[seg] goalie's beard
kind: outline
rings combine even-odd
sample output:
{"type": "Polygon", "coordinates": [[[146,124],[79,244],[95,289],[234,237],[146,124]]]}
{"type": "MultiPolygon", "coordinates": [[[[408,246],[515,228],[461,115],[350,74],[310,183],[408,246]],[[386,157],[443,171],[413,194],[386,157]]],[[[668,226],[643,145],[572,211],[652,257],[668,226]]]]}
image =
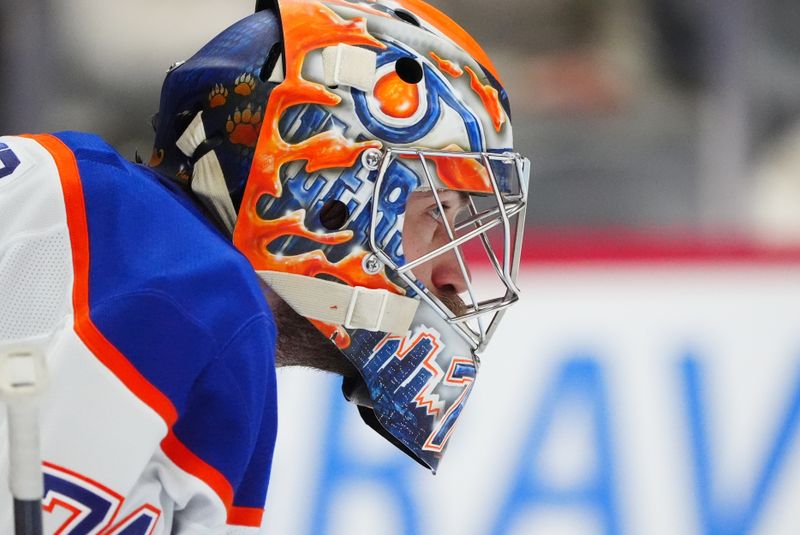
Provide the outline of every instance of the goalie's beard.
{"type": "Polygon", "coordinates": [[[277,367],[302,366],[337,374],[344,377],[359,377],[358,372],[343,354],[305,318],[296,313],[288,304],[275,293],[267,288],[264,293],[272,310],[277,329],[277,342],[275,363],[277,367]]]}
{"type": "MultiPolygon", "coordinates": [[[[360,378],[357,370],[335,345],[310,324],[308,320],[298,314],[276,293],[265,287],[264,294],[271,308],[277,329],[277,338],[275,362],[277,367],[302,366],[333,373],[346,378],[360,378]]],[[[442,303],[457,315],[467,312],[467,306],[457,294],[440,292],[434,294],[442,303]]]]}

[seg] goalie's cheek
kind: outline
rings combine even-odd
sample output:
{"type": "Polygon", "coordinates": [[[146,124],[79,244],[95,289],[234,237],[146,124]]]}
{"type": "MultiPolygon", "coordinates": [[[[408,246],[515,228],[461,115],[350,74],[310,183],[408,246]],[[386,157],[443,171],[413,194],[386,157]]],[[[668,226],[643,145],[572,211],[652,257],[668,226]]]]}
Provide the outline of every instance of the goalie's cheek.
{"type": "MultiPolygon", "coordinates": [[[[445,227],[427,208],[427,204],[421,203],[418,207],[413,200],[409,204],[406,213],[403,234],[403,244],[406,262],[412,262],[428,253],[446,245],[450,241],[445,227]]],[[[431,291],[437,294],[458,294],[466,291],[466,283],[455,253],[451,251],[437,256],[433,259],[418,266],[412,270],[413,275],[431,291]]]]}

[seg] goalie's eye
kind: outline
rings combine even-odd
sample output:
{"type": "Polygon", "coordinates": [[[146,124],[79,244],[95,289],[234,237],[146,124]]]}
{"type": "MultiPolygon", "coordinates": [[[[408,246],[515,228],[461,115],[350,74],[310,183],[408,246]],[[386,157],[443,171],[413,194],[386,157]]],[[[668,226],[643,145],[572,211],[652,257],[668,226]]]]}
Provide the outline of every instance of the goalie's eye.
{"type": "MultiPolygon", "coordinates": [[[[428,213],[432,218],[438,222],[442,222],[442,213],[438,207],[439,206],[434,206],[430,209],[429,209],[428,213]]],[[[443,206],[446,212],[448,207],[444,206],[443,206]]]]}

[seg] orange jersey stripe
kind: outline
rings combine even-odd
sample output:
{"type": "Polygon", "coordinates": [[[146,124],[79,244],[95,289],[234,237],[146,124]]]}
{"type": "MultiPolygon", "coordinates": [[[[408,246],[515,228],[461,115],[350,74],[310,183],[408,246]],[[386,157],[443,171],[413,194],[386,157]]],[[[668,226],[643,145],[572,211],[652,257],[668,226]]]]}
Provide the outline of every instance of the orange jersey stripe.
{"type": "Polygon", "coordinates": [[[51,135],[25,136],[36,141],[48,151],[54,159],[60,176],[64,198],[73,259],[74,278],[73,303],[75,314],[75,331],[90,350],[130,391],[159,415],[167,423],[168,431],[162,442],[163,451],[177,466],[205,482],[220,498],[226,506],[228,524],[256,527],[260,526],[263,509],[233,507],[233,489],[225,477],[217,470],[194,454],[174,435],[172,427],[177,419],[177,412],[171,401],[145,378],[99,330],[91,320],[89,298],[89,276],[90,256],[88,226],[82,186],[77,162],[73,153],[61,140],[51,135]]]}
{"type": "Polygon", "coordinates": [[[75,331],[97,358],[119,378],[137,396],[160,415],[171,428],[177,418],[177,413],[170,400],[144,378],[135,368],[100,332],[90,319],[89,290],[89,239],[82,186],[77,163],[71,150],[56,137],[49,135],[28,136],[38,142],[52,155],[58,168],[64,196],[73,260],[74,277],[73,304],[75,315],[75,331]]]}

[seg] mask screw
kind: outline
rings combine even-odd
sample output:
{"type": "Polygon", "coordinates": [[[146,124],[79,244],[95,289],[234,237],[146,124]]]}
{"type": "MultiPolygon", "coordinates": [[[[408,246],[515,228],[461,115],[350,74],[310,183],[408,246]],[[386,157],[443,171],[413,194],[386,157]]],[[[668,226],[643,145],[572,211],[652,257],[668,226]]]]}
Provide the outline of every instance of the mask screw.
{"type": "Polygon", "coordinates": [[[376,274],[381,271],[383,267],[383,263],[378,259],[376,255],[373,254],[366,257],[365,258],[362,264],[364,271],[368,274],[372,275],[376,274]]]}
{"type": "Polygon", "coordinates": [[[380,166],[383,157],[383,153],[378,149],[373,148],[369,148],[363,152],[362,157],[362,164],[367,170],[372,171],[377,170],[380,166]]]}

